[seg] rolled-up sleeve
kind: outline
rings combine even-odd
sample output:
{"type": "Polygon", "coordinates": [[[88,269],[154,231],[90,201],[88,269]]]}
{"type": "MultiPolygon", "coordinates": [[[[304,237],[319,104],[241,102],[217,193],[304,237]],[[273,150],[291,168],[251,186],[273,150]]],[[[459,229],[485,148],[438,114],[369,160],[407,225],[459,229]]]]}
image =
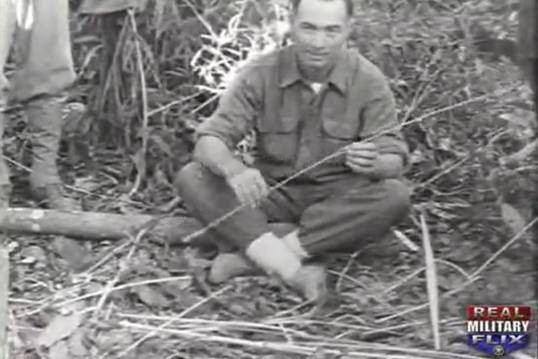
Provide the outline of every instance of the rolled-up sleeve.
{"type": "Polygon", "coordinates": [[[236,146],[249,132],[252,128],[255,119],[258,115],[261,107],[261,95],[262,85],[261,76],[256,73],[255,69],[245,69],[236,75],[220,97],[218,106],[214,113],[198,127],[196,133],[198,138],[205,136],[212,136],[220,138],[232,151],[236,146]]]}
{"type": "Polygon", "coordinates": [[[361,129],[360,138],[366,140],[372,137],[372,142],[376,144],[380,154],[396,154],[401,156],[405,167],[408,165],[409,157],[409,151],[407,143],[400,129],[400,123],[397,117],[395,100],[387,81],[382,74],[377,74],[369,83],[368,99],[365,103],[361,112],[361,129]]]}

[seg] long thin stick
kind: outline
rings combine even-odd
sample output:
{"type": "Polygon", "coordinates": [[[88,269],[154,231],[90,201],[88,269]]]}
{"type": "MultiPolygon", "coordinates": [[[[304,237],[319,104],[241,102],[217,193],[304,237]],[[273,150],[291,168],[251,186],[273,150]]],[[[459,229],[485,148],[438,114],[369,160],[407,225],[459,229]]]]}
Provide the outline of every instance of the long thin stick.
{"type": "Polygon", "coordinates": [[[536,217],[523,228],[509,241],[490,257],[487,261],[471,274],[471,277],[477,277],[494,261],[504,252],[512,245],[521,238],[522,238],[525,233],[529,230],[533,228],[538,222],[538,217],[536,217]]]}
{"type": "Polygon", "coordinates": [[[436,350],[440,350],[441,342],[439,323],[439,299],[437,279],[437,274],[434,255],[431,243],[430,235],[425,218],[424,214],[421,214],[420,218],[422,231],[424,253],[425,259],[426,269],[427,289],[430,306],[430,317],[434,342],[434,346],[436,350]]]}
{"type": "Polygon", "coordinates": [[[137,192],[140,185],[146,174],[146,168],[145,159],[148,143],[148,108],[147,89],[142,53],[140,46],[140,38],[133,9],[128,9],[128,15],[135,39],[134,41],[135,45],[137,66],[140,78],[140,85],[142,104],[142,118],[143,116],[141,133],[142,137],[142,145],[140,157],[143,166],[137,165],[137,176],[134,184],[128,195],[129,198],[137,192]]]}
{"type": "MultiPolygon", "coordinates": [[[[443,294],[440,298],[446,298],[461,292],[462,291],[471,284],[478,280],[481,273],[488,266],[501,254],[510,246],[523,237],[524,234],[529,230],[536,224],[538,223],[538,218],[535,218],[529,223],[518,233],[500,249],[478,269],[469,276],[471,277],[460,286],[453,289],[443,294]]],[[[376,320],[376,323],[381,323],[397,318],[406,316],[410,314],[428,307],[430,302],[427,302],[412,308],[405,310],[393,315],[389,316],[376,320]]]]}
{"type": "Polygon", "coordinates": [[[113,290],[119,280],[121,276],[127,269],[128,264],[131,260],[137,248],[142,237],[147,233],[148,229],[143,229],[138,233],[132,242],[132,245],[126,257],[120,263],[118,270],[116,274],[112,280],[107,283],[105,287],[105,291],[102,295],[96,306],[97,312],[102,308],[112,290],[113,290]]]}
{"type": "MultiPolygon", "coordinates": [[[[491,94],[485,94],[455,104],[431,111],[423,115],[405,123],[396,126],[363,139],[357,142],[367,142],[379,137],[387,133],[398,131],[411,124],[421,122],[425,119],[472,103],[484,100],[491,96],[491,94]]],[[[293,180],[308,172],[322,164],[345,153],[345,147],[344,147],[304,168],[291,175],[280,182],[269,188],[269,193],[283,186],[293,180]]],[[[232,216],[244,208],[248,206],[248,204],[241,204],[219,218],[209,223],[203,228],[190,234],[184,240],[184,244],[199,236],[204,234],[208,231],[232,216]]],[[[497,97],[498,96],[512,90],[511,88],[496,92],[497,97]]]]}
{"type": "Polygon", "coordinates": [[[328,354],[341,355],[345,353],[347,357],[362,358],[396,358],[403,359],[434,358],[467,359],[481,359],[476,356],[446,352],[406,348],[384,345],[379,345],[375,346],[367,343],[349,344],[343,344],[336,342],[327,342],[323,343],[318,340],[314,343],[306,343],[296,344],[281,342],[259,341],[254,341],[246,339],[207,334],[190,329],[186,330],[164,329],[149,325],[135,323],[125,320],[119,323],[120,326],[134,330],[156,332],[161,334],[165,334],[182,337],[188,340],[197,340],[205,342],[239,346],[276,351],[287,353],[310,355],[315,352],[317,348],[323,348],[324,353],[328,354]],[[362,352],[356,352],[356,350],[365,350],[362,352]]]}
{"type": "Polygon", "coordinates": [[[137,341],[117,355],[117,358],[121,358],[134,349],[135,349],[147,339],[164,330],[176,320],[176,319],[181,318],[208,302],[212,299],[218,296],[232,287],[228,286],[221,289],[209,296],[194,304],[180,313],[176,316],[162,324],[158,327],[156,327],[137,341]]]}

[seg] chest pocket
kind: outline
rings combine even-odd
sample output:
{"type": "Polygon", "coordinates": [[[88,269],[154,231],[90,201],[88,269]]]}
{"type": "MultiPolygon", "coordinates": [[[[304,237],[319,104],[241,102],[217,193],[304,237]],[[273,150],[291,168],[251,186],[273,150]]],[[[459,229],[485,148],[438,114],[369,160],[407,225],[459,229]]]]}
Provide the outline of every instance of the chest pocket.
{"type": "MultiPolygon", "coordinates": [[[[322,156],[325,157],[334,153],[346,146],[358,140],[359,134],[359,117],[349,113],[347,117],[344,113],[339,116],[333,116],[322,118],[322,156]]],[[[344,156],[339,156],[332,161],[334,163],[344,163],[344,156]]]]}
{"type": "Polygon", "coordinates": [[[297,129],[299,120],[297,116],[289,116],[279,117],[271,116],[258,120],[257,127],[257,137],[258,155],[263,159],[269,160],[273,162],[292,164],[296,159],[298,148],[298,133],[297,129]]]}

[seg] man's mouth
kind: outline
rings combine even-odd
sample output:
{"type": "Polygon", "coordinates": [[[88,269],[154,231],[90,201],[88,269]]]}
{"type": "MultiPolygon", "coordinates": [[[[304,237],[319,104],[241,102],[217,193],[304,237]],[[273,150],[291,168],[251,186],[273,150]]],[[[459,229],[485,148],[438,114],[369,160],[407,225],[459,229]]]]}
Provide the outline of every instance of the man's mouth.
{"type": "Polygon", "coordinates": [[[312,59],[320,60],[325,58],[326,56],[326,54],[322,54],[318,53],[308,52],[307,55],[312,59]]]}

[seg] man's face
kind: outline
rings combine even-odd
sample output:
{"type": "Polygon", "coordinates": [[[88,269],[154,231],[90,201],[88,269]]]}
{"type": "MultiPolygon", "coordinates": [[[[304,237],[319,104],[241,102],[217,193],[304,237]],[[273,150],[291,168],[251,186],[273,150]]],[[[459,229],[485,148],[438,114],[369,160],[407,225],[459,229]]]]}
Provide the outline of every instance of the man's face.
{"type": "Polygon", "coordinates": [[[293,40],[297,47],[299,60],[302,66],[317,68],[322,68],[330,64],[345,43],[349,33],[351,20],[347,13],[344,0],[335,0],[331,1],[321,0],[302,0],[296,12],[291,19],[291,33],[293,40]]]}

